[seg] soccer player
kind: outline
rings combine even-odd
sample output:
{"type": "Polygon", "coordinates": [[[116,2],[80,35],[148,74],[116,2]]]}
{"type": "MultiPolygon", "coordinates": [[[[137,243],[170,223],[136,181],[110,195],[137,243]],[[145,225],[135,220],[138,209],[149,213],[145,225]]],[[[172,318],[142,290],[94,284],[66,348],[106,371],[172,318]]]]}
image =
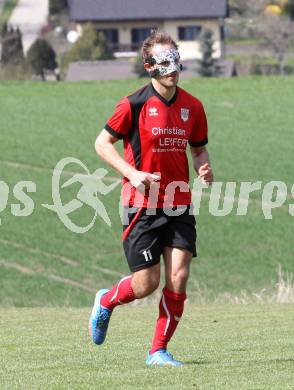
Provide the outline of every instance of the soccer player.
{"type": "Polygon", "coordinates": [[[159,313],[151,346],[146,359],[146,365],[179,366],[183,363],[175,359],[167,350],[167,345],[174,333],[182,316],[186,297],[186,287],[191,259],[196,255],[196,237],[195,220],[192,210],[189,183],[188,161],[186,153],[187,143],[190,146],[194,168],[204,183],[210,184],[214,180],[206,145],[208,141],[206,116],[201,102],[187,92],[177,86],[181,69],[180,58],[177,45],[165,32],[155,31],[145,40],[142,47],[142,55],[144,66],[151,77],[151,82],[131,95],[121,99],[113,114],[96,140],[95,147],[99,156],[117,170],[124,178],[122,195],[125,214],[124,218],[123,245],[131,274],[123,278],[109,290],[103,289],[97,292],[89,323],[89,331],[94,343],[99,345],[104,342],[110,318],[115,307],[148,296],[158,288],[160,280],[160,257],[163,256],[165,275],[165,284],[159,306],[159,313]],[[124,143],[124,158],[120,156],[114,145],[122,138],[124,143]]]}

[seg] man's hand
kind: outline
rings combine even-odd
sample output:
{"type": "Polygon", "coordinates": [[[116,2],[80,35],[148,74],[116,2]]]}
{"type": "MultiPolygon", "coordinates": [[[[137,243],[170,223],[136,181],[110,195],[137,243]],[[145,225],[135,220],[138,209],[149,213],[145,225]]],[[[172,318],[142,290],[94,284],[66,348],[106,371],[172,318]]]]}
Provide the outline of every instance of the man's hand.
{"type": "Polygon", "coordinates": [[[122,158],[116,149],[114,145],[119,139],[110,134],[107,130],[103,129],[97,138],[95,144],[95,148],[99,156],[118,171],[131,182],[129,183],[144,194],[146,190],[150,188],[151,184],[159,180],[160,180],[160,173],[153,174],[136,170],[136,169],[122,158]]]}
{"type": "Polygon", "coordinates": [[[159,180],[160,180],[160,176],[156,174],[152,174],[147,172],[140,171],[133,169],[126,176],[129,180],[132,186],[133,186],[141,192],[142,190],[150,188],[151,184],[159,180]]]}
{"type": "Polygon", "coordinates": [[[211,185],[214,179],[213,176],[212,170],[208,163],[203,164],[205,165],[200,166],[199,171],[198,169],[198,174],[201,179],[203,183],[207,183],[207,184],[211,185]]]}
{"type": "Polygon", "coordinates": [[[205,147],[191,147],[191,150],[194,168],[196,172],[204,184],[205,183],[211,185],[214,180],[212,169],[210,165],[209,156],[209,155],[205,147]]]}

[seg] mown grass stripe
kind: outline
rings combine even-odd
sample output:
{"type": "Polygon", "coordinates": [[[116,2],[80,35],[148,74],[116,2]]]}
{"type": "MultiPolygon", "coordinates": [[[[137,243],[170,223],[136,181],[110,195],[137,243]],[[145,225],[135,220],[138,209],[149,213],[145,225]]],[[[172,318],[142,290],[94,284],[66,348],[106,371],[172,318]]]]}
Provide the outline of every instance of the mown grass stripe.
{"type": "Polygon", "coordinates": [[[64,263],[68,265],[75,266],[75,267],[80,265],[80,263],[78,260],[70,258],[60,255],[47,252],[42,250],[38,248],[31,248],[14,241],[12,241],[0,239],[0,243],[17,248],[25,249],[27,251],[33,253],[41,254],[42,256],[46,256],[57,259],[64,263]]]}
{"type": "MultiPolygon", "coordinates": [[[[87,177],[89,175],[78,172],[63,170],[61,171],[54,168],[44,167],[28,164],[10,161],[2,160],[0,160],[0,164],[2,164],[12,168],[23,169],[27,169],[36,171],[41,172],[53,172],[72,177],[73,176],[78,175],[83,177],[83,176],[87,177]]],[[[104,176],[103,180],[112,182],[121,181],[122,178],[113,176],[104,176]]],[[[97,177],[93,175],[93,179],[97,177]]],[[[99,175],[97,179],[100,179],[99,175]]]]}
{"type": "Polygon", "coordinates": [[[7,268],[11,268],[16,270],[19,272],[30,275],[40,274],[44,277],[51,280],[55,281],[77,288],[81,289],[88,292],[92,293],[96,292],[96,290],[93,286],[92,288],[81,283],[77,281],[52,274],[47,274],[37,269],[32,269],[17,263],[16,262],[7,260],[0,258],[0,265],[7,268]]]}

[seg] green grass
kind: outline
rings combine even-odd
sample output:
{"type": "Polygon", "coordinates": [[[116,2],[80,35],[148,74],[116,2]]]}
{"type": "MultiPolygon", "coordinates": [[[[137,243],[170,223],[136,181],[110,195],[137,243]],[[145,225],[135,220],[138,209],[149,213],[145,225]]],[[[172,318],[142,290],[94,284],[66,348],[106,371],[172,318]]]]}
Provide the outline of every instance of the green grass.
{"type": "MultiPolygon", "coordinates": [[[[0,179],[8,183],[10,188],[8,207],[0,213],[2,224],[0,228],[0,301],[2,306],[87,306],[92,300],[93,292],[101,286],[110,286],[121,275],[129,273],[122,251],[120,223],[118,213],[119,189],[105,200],[113,225],[110,229],[99,220],[88,234],[78,235],[67,230],[54,213],[42,207],[43,203],[51,203],[51,171],[61,158],[72,156],[82,160],[91,172],[100,167],[107,167],[96,155],[93,146],[96,136],[111,114],[118,99],[140,87],[143,81],[127,80],[96,83],[61,83],[5,82],[0,84],[0,135],[0,179]],[[38,192],[30,194],[35,203],[35,210],[30,217],[13,217],[9,207],[14,203],[18,203],[13,194],[13,187],[19,180],[30,180],[36,183],[38,192]]],[[[294,96],[294,79],[289,77],[253,78],[199,80],[185,80],[180,84],[203,101],[207,112],[210,130],[209,139],[209,149],[216,180],[221,181],[254,181],[260,180],[264,183],[274,180],[284,181],[288,185],[289,197],[286,205],[273,211],[273,220],[265,220],[261,208],[261,192],[253,193],[248,215],[243,217],[236,216],[236,201],[233,213],[226,217],[215,217],[209,213],[207,197],[203,200],[198,221],[198,258],[193,262],[189,287],[190,296],[211,300],[223,293],[239,295],[242,290],[257,291],[263,288],[272,288],[277,280],[277,270],[280,263],[284,271],[294,272],[292,238],[293,220],[288,211],[288,204],[294,202],[290,192],[293,183],[293,163],[294,125],[292,103],[294,96]]],[[[76,221],[87,224],[92,218],[91,210],[85,206],[73,216],[76,221]]],[[[73,185],[64,194],[65,198],[75,197],[79,187],[73,185]]],[[[66,168],[73,171],[80,169],[73,165],[66,168]]],[[[111,169],[109,175],[118,176],[111,169]]]]}
{"type": "Polygon", "coordinates": [[[0,13],[0,32],[2,29],[2,27],[4,23],[7,23],[12,13],[18,2],[18,0],[6,0],[6,1],[0,13]]]}
{"type": "MultiPolygon", "coordinates": [[[[244,64],[261,65],[267,65],[278,66],[279,64],[277,59],[275,56],[263,55],[256,54],[252,55],[248,54],[231,54],[226,57],[238,63],[244,64]]],[[[294,56],[290,56],[286,58],[285,57],[284,66],[292,68],[294,64],[294,56]]]]}
{"type": "Polygon", "coordinates": [[[180,324],[176,334],[170,345],[170,349],[176,358],[183,360],[187,364],[180,368],[162,368],[146,367],[144,361],[149,345],[157,312],[157,306],[120,307],[114,312],[105,344],[99,347],[92,344],[87,334],[88,309],[0,309],[1,332],[0,337],[1,389],[100,389],[151,389],[246,390],[250,389],[279,390],[293,389],[293,362],[294,334],[292,308],[287,305],[211,306],[199,306],[186,304],[186,313],[180,324]]]}

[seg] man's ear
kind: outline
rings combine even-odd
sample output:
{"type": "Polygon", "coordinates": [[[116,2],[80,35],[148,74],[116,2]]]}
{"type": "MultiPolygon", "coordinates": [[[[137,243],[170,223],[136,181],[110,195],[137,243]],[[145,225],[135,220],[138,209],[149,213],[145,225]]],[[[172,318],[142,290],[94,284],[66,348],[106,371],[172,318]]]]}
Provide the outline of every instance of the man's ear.
{"type": "Polygon", "coordinates": [[[149,73],[152,71],[152,65],[148,63],[144,63],[144,65],[143,65],[145,70],[149,73]]]}
{"type": "Polygon", "coordinates": [[[157,68],[156,70],[154,66],[155,65],[148,64],[150,63],[144,63],[144,65],[143,65],[145,69],[151,78],[157,76],[158,72],[157,68]]]}

